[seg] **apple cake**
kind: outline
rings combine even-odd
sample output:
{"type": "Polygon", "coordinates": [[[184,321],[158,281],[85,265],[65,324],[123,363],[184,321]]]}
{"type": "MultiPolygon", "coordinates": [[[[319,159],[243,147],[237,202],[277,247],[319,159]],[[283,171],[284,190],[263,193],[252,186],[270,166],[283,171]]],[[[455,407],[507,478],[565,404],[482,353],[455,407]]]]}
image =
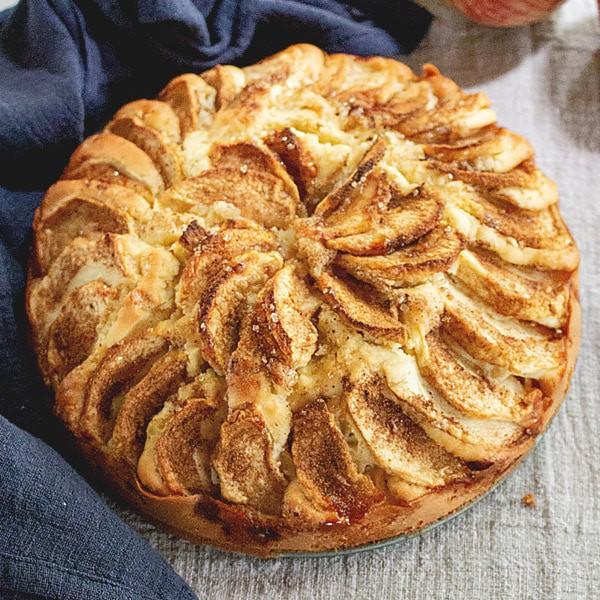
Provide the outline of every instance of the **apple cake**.
{"type": "Polygon", "coordinates": [[[86,139],[74,152],[59,181],[50,187],[36,213],[26,302],[33,340],[44,381],[54,390],[54,410],[105,484],[152,520],[188,539],[264,556],[354,547],[417,531],[466,505],[502,478],[534,444],[565,397],[579,340],[578,251],[558,211],[556,185],[535,166],[532,147],[524,138],[500,126],[485,93],[467,93],[429,64],[419,76],[396,60],[325,53],[311,45],[297,45],[245,69],[227,65],[172,79],[154,100],[138,100],[121,107],[103,131],[86,139]]]}

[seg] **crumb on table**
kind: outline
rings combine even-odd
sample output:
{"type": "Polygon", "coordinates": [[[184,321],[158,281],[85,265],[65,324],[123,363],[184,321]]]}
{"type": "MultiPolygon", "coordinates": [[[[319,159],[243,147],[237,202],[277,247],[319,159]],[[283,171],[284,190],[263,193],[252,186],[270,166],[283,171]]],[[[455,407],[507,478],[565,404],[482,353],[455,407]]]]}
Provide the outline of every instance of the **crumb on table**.
{"type": "Polygon", "coordinates": [[[529,508],[535,508],[536,506],[536,499],[534,494],[532,493],[527,493],[522,497],[521,501],[523,505],[529,508]]]}

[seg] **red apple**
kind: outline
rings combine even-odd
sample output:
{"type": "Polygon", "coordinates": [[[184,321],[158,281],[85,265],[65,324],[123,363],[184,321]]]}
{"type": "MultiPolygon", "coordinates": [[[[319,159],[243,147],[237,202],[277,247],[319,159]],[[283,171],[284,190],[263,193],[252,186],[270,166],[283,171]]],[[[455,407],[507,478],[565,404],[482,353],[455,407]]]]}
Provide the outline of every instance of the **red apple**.
{"type": "Polygon", "coordinates": [[[506,27],[526,25],[543,19],[560,5],[564,0],[451,0],[451,3],[472,20],[485,25],[499,27],[506,27]]]}

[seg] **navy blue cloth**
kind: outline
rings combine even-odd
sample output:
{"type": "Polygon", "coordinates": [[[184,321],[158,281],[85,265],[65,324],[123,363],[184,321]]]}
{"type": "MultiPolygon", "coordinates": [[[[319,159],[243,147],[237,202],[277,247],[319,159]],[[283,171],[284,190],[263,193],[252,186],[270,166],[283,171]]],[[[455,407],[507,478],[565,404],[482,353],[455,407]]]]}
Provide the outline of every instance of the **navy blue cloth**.
{"type": "Polygon", "coordinates": [[[0,417],[0,468],[2,496],[0,500],[0,595],[8,590],[63,600],[88,599],[173,599],[190,600],[195,598],[184,583],[156,553],[103,503],[92,488],[48,445],[0,417]]]}
{"type": "Polygon", "coordinates": [[[64,431],[50,415],[48,394],[39,378],[28,342],[23,296],[32,217],[45,188],[57,178],[74,146],[99,128],[119,105],[134,98],[151,97],[174,75],[188,71],[201,71],[218,63],[248,64],[296,42],[311,42],[328,51],[386,55],[405,54],[417,44],[427,29],[431,18],[425,11],[404,0],[304,0],[125,0],[118,2],[103,0],[23,0],[16,8],[0,13],[0,416],[0,474],[0,598],[110,599],[170,598],[185,599],[194,597],[179,578],[146,543],[116,517],[93,490],[51,446],[73,460],[64,431]]]}

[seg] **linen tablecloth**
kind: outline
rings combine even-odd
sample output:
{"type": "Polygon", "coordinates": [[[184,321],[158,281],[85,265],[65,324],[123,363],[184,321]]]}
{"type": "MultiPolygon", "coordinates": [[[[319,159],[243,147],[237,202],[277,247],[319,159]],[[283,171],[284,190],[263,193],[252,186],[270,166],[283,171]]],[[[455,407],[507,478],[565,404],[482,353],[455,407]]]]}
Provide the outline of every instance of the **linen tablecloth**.
{"type": "Polygon", "coordinates": [[[600,598],[600,216],[600,28],[595,0],[570,0],[549,21],[519,30],[493,30],[470,24],[458,25],[436,20],[426,40],[407,62],[418,71],[424,62],[432,62],[467,89],[484,90],[492,98],[500,123],[526,136],[536,148],[538,164],[559,183],[562,212],[579,245],[582,254],[581,291],[584,324],[581,350],[569,398],[536,449],[506,482],[467,512],[423,535],[380,550],[333,558],[259,560],[225,553],[203,546],[194,546],[161,532],[124,509],[118,509],[127,521],[147,539],[204,600],[303,599],[458,599],[600,598]],[[533,492],[537,503],[535,509],[522,506],[521,497],[533,492]]]}

